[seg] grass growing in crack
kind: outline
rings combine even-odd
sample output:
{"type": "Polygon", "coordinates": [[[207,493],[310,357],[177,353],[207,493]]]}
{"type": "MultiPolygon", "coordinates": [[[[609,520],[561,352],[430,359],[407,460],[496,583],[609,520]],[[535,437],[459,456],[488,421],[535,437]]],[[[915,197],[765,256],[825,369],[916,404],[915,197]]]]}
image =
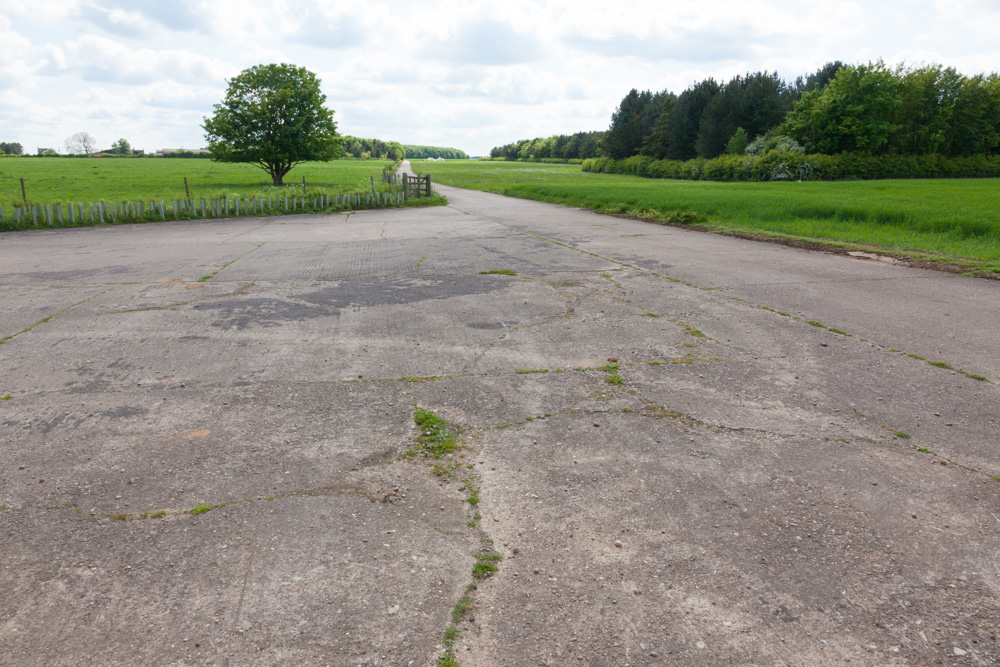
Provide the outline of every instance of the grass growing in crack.
{"type": "Polygon", "coordinates": [[[541,374],[548,373],[550,370],[543,368],[541,369],[515,369],[515,374],[541,374]]]}
{"type": "Polygon", "coordinates": [[[898,431],[893,431],[893,433],[897,438],[904,439],[910,439],[911,435],[905,432],[896,430],[898,431]]]}
{"type": "Polygon", "coordinates": [[[422,432],[417,444],[406,453],[411,457],[420,454],[426,457],[441,458],[457,449],[455,438],[456,434],[448,429],[446,421],[431,410],[416,408],[414,415],[414,421],[421,428],[422,432]]]}
{"type": "Polygon", "coordinates": [[[5,396],[0,396],[0,401],[5,401],[10,400],[14,397],[11,395],[3,395],[5,396]]]}
{"type": "Polygon", "coordinates": [[[210,504],[205,504],[194,507],[190,511],[189,509],[189,513],[196,516],[206,513],[214,509],[214,506],[210,504]]]}
{"type": "Polygon", "coordinates": [[[608,373],[606,380],[607,383],[615,385],[620,385],[624,384],[624,380],[618,372],[620,365],[618,362],[610,362],[604,366],[594,369],[595,370],[599,370],[608,373]]]}
{"type": "Polygon", "coordinates": [[[954,370],[952,366],[946,362],[934,361],[929,361],[928,363],[933,366],[936,367],[949,370],[954,370]]]}
{"type": "Polygon", "coordinates": [[[396,378],[400,381],[408,382],[413,383],[430,382],[439,380],[442,378],[439,376],[403,376],[405,377],[396,378]]]}
{"type": "Polygon", "coordinates": [[[495,270],[479,271],[478,274],[481,275],[499,275],[516,276],[517,274],[515,271],[506,269],[501,270],[495,270]]]}
{"type": "Polygon", "coordinates": [[[503,557],[501,554],[490,551],[481,551],[477,556],[477,561],[473,568],[473,577],[482,580],[490,577],[498,570],[497,565],[503,557]]]}
{"type": "Polygon", "coordinates": [[[916,451],[927,454],[934,454],[934,452],[928,448],[922,447],[916,447],[916,451]]]}
{"type": "Polygon", "coordinates": [[[452,610],[451,616],[452,622],[456,624],[462,621],[467,613],[474,609],[474,600],[468,593],[475,589],[474,585],[470,584],[467,588],[467,592],[457,601],[452,610]]]}
{"type": "Polygon", "coordinates": [[[447,482],[450,482],[453,478],[454,472],[461,464],[455,463],[449,465],[439,464],[434,465],[432,469],[433,474],[447,482]]]}

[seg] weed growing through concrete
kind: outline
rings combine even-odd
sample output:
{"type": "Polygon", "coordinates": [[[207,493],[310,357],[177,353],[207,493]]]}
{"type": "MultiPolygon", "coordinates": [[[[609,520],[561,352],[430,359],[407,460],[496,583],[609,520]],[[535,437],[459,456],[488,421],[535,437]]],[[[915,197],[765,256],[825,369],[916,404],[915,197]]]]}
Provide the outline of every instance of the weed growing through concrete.
{"type": "Polygon", "coordinates": [[[493,270],[481,271],[477,273],[483,275],[500,275],[515,276],[518,274],[514,271],[505,269],[503,270],[493,270]]]}
{"type": "Polygon", "coordinates": [[[904,439],[910,439],[911,437],[908,433],[901,431],[896,430],[898,431],[893,431],[893,433],[897,438],[904,439]]]}
{"type": "Polygon", "coordinates": [[[605,382],[615,385],[624,385],[624,380],[618,372],[620,365],[618,362],[611,362],[600,368],[594,369],[604,371],[609,374],[605,382]]]}
{"type": "Polygon", "coordinates": [[[5,396],[0,396],[0,401],[3,401],[10,400],[14,397],[11,395],[3,395],[5,396]]]}
{"type": "Polygon", "coordinates": [[[516,369],[515,372],[517,374],[542,374],[550,372],[548,369],[543,368],[541,369],[516,369]]]}
{"type": "Polygon", "coordinates": [[[200,505],[195,507],[190,510],[190,514],[197,516],[198,515],[206,513],[212,510],[215,506],[208,504],[200,505]]]}
{"type": "Polygon", "coordinates": [[[934,454],[934,452],[928,448],[922,447],[917,447],[916,450],[917,451],[921,453],[932,454],[934,454]]]}
{"type": "Polygon", "coordinates": [[[423,434],[418,438],[418,443],[406,453],[411,457],[420,454],[426,457],[441,458],[457,449],[455,438],[456,434],[448,430],[446,421],[431,410],[417,408],[414,414],[414,420],[421,429],[423,434]]]}

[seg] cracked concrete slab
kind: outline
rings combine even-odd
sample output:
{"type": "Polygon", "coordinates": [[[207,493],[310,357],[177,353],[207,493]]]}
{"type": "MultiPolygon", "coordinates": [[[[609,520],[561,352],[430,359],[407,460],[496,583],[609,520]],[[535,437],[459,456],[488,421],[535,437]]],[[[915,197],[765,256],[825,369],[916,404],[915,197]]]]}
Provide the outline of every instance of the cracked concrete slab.
{"type": "Polygon", "coordinates": [[[795,250],[446,187],[449,207],[15,233],[0,242],[0,386],[0,664],[201,664],[432,665],[448,651],[460,665],[859,664],[991,663],[1000,660],[1000,512],[998,284],[846,257],[795,250]],[[457,436],[459,449],[438,459],[420,455],[414,408],[432,409],[457,436]],[[485,549],[502,555],[495,575],[477,580],[472,568],[485,549]]]}

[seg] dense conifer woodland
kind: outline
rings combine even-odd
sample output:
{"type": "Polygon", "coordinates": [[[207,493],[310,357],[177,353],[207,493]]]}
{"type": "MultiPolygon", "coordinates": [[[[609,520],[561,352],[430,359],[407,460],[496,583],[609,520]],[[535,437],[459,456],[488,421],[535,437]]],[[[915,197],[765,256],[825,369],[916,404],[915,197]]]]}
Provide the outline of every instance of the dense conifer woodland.
{"type": "Polygon", "coordinates": [[[739,75],[724,83],[708,78],[679,93],[630,90],[612,115],[609,130],[519,141],[490,151],[493,159],[544,161],[583,161],[584,171],[699,180],[760,180],[966,176],[1000,176],[1000,75],[966,76],[949,67],[934,65],[888,67],[883,61],[849,66],[837,60],[789,83],[768,71],[739,75]]]}

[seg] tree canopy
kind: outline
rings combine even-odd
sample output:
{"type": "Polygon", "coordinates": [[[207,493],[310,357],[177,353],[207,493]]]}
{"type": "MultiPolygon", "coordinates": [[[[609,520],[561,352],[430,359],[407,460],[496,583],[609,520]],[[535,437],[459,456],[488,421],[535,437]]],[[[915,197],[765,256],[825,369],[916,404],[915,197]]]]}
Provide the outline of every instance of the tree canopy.
{"type": "Polygon", "coordinates": [[[132,151],[131,147],[127,139],[121,138],[112,145],[111,153],[115,155],[124,156],[132,156],[132,151]]]}
{"type": "Polygon", "coordinates": [[[81,153],[89,155],[95,151],[96,141],[93,136],[86,132],[76,132],[65,140],[65,147],[68,153],[81,153]]]}
{"type": "Polygon", "coordinates": [[[224,101],[214,106],[214,116],[205,119],[203,126],[210,151],[214,160],[222,162],[238,162],[255,164],[269,173],[275,185],[283,185],[283,178],[295,165],[308,161],[328,161],[340,156],[341,140],[337,133],[332,110],[325,108],[326,96],[320,91],[320,80],[307,69],[288,64],[270,64],[251,67],[230,80],[224,101]]]}
{"type": "Polygon", "coordinates": [[[603,131],[579,132],[570,135],[554,135],[550,137],[539,137],[532,139],[524,139],[502,146],[491,148],[490,157],[494,159],[513,160],[524,160],[528,161],[546,159],[557,160],[581,160],[598,156],[598,146],[605,134],[604,130],[603,131]]]}

